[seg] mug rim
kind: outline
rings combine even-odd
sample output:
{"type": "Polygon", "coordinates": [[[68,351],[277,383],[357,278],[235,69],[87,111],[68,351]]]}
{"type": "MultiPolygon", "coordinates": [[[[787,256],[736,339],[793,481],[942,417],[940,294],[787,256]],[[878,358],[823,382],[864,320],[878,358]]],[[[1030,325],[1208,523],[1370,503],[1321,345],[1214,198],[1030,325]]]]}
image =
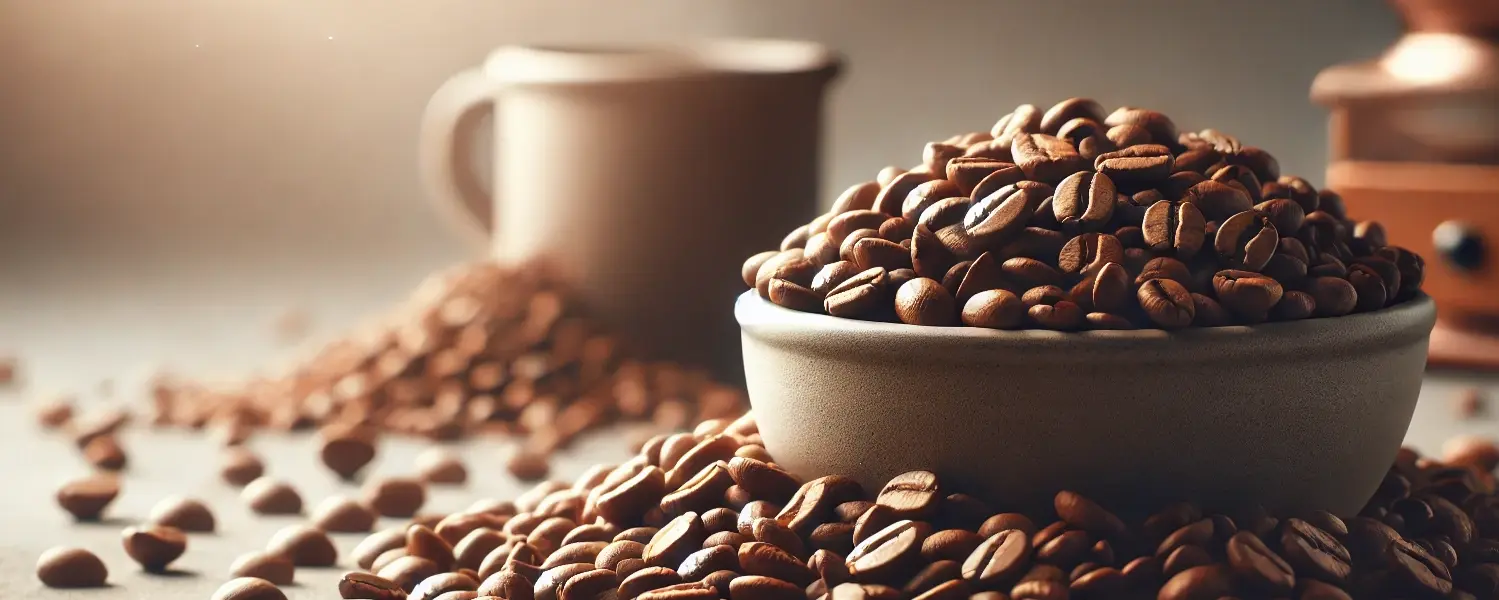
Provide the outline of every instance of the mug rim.
{"type": "Polygon", "coordinates": [[[589,84],[727,76],[819,75],[831,79],[841,67],[841,58],[829,48],[812,41],[760,38],[712,38],[679,43],[639,43],[526,44],[500,47],[490,53],[482,65],[487,76],[508,86],[589,84]]]}

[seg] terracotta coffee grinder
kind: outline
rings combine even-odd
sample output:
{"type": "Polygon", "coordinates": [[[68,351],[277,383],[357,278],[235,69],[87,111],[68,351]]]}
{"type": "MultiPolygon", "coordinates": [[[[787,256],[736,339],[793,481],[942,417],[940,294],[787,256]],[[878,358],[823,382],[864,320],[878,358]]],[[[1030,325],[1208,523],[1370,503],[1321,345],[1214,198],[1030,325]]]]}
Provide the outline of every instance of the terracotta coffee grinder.
{"type": "Polygon", "coordinates": [[[1331,157],[1325,184],[1341,193],[1351,213],[1382,223],[1390,242],[1413,250],[1426,258],[1425,290],[1437,301],[1439,322],[1431,338],[1430,365],[1499,370],[1499,200],[1499,3],[1494,0],[1391,0],[1406,22],[1407,33],[1379,58],[1366,62],[1334,66],[1321,72],[1312,86],[1312,99],[1331,108],[1331,157]]]}

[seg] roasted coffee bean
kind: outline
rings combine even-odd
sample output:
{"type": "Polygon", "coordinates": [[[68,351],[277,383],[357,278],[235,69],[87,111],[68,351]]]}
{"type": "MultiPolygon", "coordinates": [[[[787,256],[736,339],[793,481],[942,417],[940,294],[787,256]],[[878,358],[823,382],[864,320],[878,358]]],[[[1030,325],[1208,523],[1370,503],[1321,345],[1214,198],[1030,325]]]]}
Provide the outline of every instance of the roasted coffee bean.
{"type": "MultiPolygon", "coordinates": [[[[324,531],[311,525],[292,525],[277,531],[267,543],[266,553],[287,557],[295,566],[318,567],[331,566],[336,563],[338,552],[332,541],[324,531]]],[[[408,542],[407,550],[408,554],[413,554],[408,542]]],[[[451,563],[451,548],[447,562],[451,563]]]]}
{"type": "Polygon", "coordinates": [[[1203,546],[1189,544],[1178,547],[1167,555],[1162,565],[1163,575],[1168,579],[1182,572],[1195,567],[1213,564],[1213,558],[1203,546]]]}
{"type": "Polygon", "coordinates": [[[1296,232],[1300,230],[1306,216],[1300,205],[1288,199],[1274,199],[1261,202],[1255,206],[1254,210],[1263,214],[1268,218],[1278,232],[1296,232]]]}
{"type": "Polygon", "coordinates": [[[1094,542],[1085,531],[1069,530],[1064,532],[1040,546],[1036,549],[1036,558],[1040,561],[1070,568],[1080,563],[1094,542]]]}
{"type": "Polygon", "coordinates": [[[1182,261],[1169,257],[1157,257],[1151,259],[1142,266],[1135,280],[1135,285],[1140,285],[1152,279],[1169,279],[1186,286],[1191,285],[1193,280],[1192,275],[1188,267],[1182,261]]]}
{"type": "Polygon", "coordinates": [[[1038,327],[1059,331],[1071,331],[1081,327],[1085,320],[1085,314],[1082,308],[1076,303],[1069,300],[1060,300],[1053,303],[1039,303],[1032,306],[1027,310],[1027,315],[1038,327]]]}
{"type": "Polygon", "coordinates": [[[1182,200],[1195,204],[1207,221],[1221,222],[1236,214],[1250,210],[1254,207],[1249,195],[1231,186],[1216,181],[1206,180],[1194,185],[1181,196],[1182,200]]]}
{"type": "Polygon", "coordinates": [[[302,510],[302,501],[300,495],[289,485],[281,481],[267,477],[262,477],[247,484],[241,492],[241,496],[253,512],[264,515],[299,514],[302,510]]]}
{"type": "Polygon", "coordinates": [[[1308,275],[1314,277],[1332,277],[1342,279],[1347,277],[1348,270],[1345,264],[1335,256],[1323,253],[1319,255],[1313,262],[1309,264],[1308,275]]]}
{"type": "Polygon", "coordinates": [[[826,550],[838,553],[841,557],[851,551],[855,545],[854,540],[855,525],[848,523],[825,523],[814,529],[808,536],[808,544],[815,550],[826,550]]]}
{"type": "Polygon", "coordinates": [[[1084,531],[1098,538],[1107,539],[1120,539],[1126,534],[1124,523],[1117,517],[1092,501],[1074,492],[1061,491],[1054,498],[1054,508],[1060,518],[1070,526],[1084,531]]]}
{"type": "Polygon", "coordinates": [[[705,532],[709,535],[721,532],[737,532],[738,513],[731,509],[722,507],[707,509],[700,516],[705,532]]]}
{"type": "Polygon", "coordinates": [[[638,559],[643,555],[644,547],[641,543],[629,540],[617,540],[606,545],[597,555],[594,562],[595,568],[618,570],[619,564],[626,560],[633,559],[638,559]]]}
{"type": "MultiPolygon", "coordinates": [[[[982,251],[999,248],[1010,242],[1023,231],[1032,217],[1046,197],[1053,192],[1051,186],[1028,182],[1021,182],[1003,187],[985,196],[975,198],[963,219],[962,224],[967,246],[982,251]]],[[[949,249],[962,256],[961,249],[949,249]]]]}
{"type": "Polygon", "coordinates": [[[344,479],[351,479],[375,457],[376,451],[373,432],[362,427],[329,426],[319,432],[320,442],[319,455],[326,466],[344,479]]]}
{"type": "Polygon", "coordinates": [[[839,476],[826,476],[804,483],[776,517],[777,521],[803,536],[821,524],[828,521],[834,507],[842,503],[862,496],[863,492],[858,483],[848,478],[839,476]]]}
{"type": "Polygon", "coordinates": [[[156,504],[149,513],[148,522],[175,528],[185,532],[210,532],[215,530],[215,519],[208,507],[199,500],[179,496],[173,496],[164,499],[156,504]]]}
{"type": "Polygon", "coordinates": [[[1045,134],[1029,133],[1015,136],[1010,147],[1014,163],[1022,169],[1029,180],[1051,183],[1056,183],[1075,173],[1087,170],[1089,165],[1073,146],[1064,140],[1045,134]]]}
{"type": "Polygon", "coordinates": [[[1211,180],[1226,184],[1244,191],[1254,203],[1258,203],[1262,200],[1261,183],[1251,169],[1241,165],[1225,165],[1208,174],[1211,180]]]}
{"type": "Polygon", "coordinates": [[[1305,319],[1311,317],[1316,311],[1315,299],[1309,294],[1299,291],[1285,291],[1281,299],[1272,309],[1270,313],[1271,318],[1278,321],[1287,321],[1305,319]]]}
{"type": "Polygon", "coordinates": [[[1226,566],[1215,564],[1195,567],[1179,573],[1168,580],[1157,595],[1160,600],[1191,600],[1211,598],[1231,597],[1233,589],[1231,573],[1226,566]]]}
{"type": "Polygon", "coordinates": [[[1224,165],[1222,153],[1210,147],[1191,148],[1175,156],[1173,167],[1173,172],[1193,172],[1199,174],[1204,174],[1215,172],[1224,165]]]}
{"type": "Polygon", "coordinates": [[[634,541],[643,544],[649,543],[659,531],[659,528],[646,526],[647,527],[638,527],[625,530],[615,536],[614,541],[634,541]]]}
{"type": "Polygon", "coordinates": [[[1232,216],[1221,224],[1215,236],[1215,249],[1222,264],[1228,265],[1232,268],[1256,272],[1263,268],[1277,250],[1280,237],[1267,215],[1250,209],[1232,216]]]}
{"type": "Polygon", "coordinates": [[[1329,534],[1302,520],[1293,518],[1287,520],[1280,541],[1284,558],[1295,568],[1298,574],[1333,583],[1345,582],[1351,570],[1351,557],[1347,549],[1329,534]]]}
{"type": "Polygon", "coordinates": [[[883,216],[871,222],[865,211],[850,211],[840,215],[828,223],[828,234],[836,241],[841,242],[846,235],[856,229],[865,228],[876,228],[887,216],[901,216],[903,201],[917,186],[937,178],[932,174],[908,172],[897,176],[884,186],[877,195],[870,212],[883,216]],[[843,219],[850,215],[859,215],[848,219],[843,219]]]}
{"type": "Polygon", "coordinates": [[[295,567],[291,560],[284,556],[277,554],[265,552],[254,552],[242,555],[231,564],[229,571],[230,577],[253,577],[266,580],[276,585],[291,585],[294,580],[295,567]]]}
{"type": "Polygon", "coordinates": [[[1213,284],[1218,301],[1227,309],[1246,321],[1253,322],[1263,321],[1268,315],[1269,310],[1281,299],[1283,292],[1281,285],[1275,280],[1253,272],[1232,270],[1225,270],[1217,273],[1213,278],[1213,284]]]}
{"type": "Polygon", "coordinates": [[[1192,296],[1182,284],[1170,279],[1157,278],[1148,280],[1140,285],[1136,295],[1139,305],[1149,319],[1158,326],[1164,329],[1177,329],[1185,327],[1193,323],[1196,313],[1196,303],[1192,296]]]}
{"type": "Polygon", "coordinates": [[[1065,230],[1071,232],[1092,232],[1101,230],[1112,218],[1117,191],[1114,184],[1107,174],[1083,171],[1073,174],[1062,180],[1057,186],[1052,206],[1055,217],[1065,230]]]}
{"type": "Polygon", "coordinates": [[[1141,144],[1100,155],[1094,160],[1094,165],[1099,174],[1108,176],[1119,188],[1131,192],[1156,186],[1171,175],[1175,161],[1170,151],[1166,146],[1155,144],[1141,144]]]}
{"type": "Polygon", "coordinates": [[[943,497],[939,492],[938,480],[935,474],[927,471],[912,471],[894,477],[882,488],[876,499],[876,504],[889,508],[893,519],[928,520],[935,514],[943,497]]]}
{"type": "Polygon", "coordinates": [[[950,581],[962,579],[962,565],[954,560],[938,560],[929,564],[918,572],[905,583],[901,590],[905,594],[913,597],[924,593],[940,585],[950,581]]]}
{"type": "Polygon", "coordinates": [[[1275,594],[1285,594],[1290,592],[1295,583],[1295,573],[1287,562],[1271,550],[1255,534],[1248,532],[1240,532],[1231,538],[1226,547],[1227,557],[1234,574],[1248,585],[1264,592],[1275,594]]]}
{"type": "Polygon", "coordinates": [[[560,600],[591,600],[602,599],[607,597],[612,598],[617,584],[616,573],[610,570],[596,569],[572,576],[558,589],[557,596],[560,600]]]}
{"type": "Polygon", "coordinates": [[[962,571],[963,577],[981,589],[1002,589],[1016,582],[1029,569],[1031,557],[1031,546],[1025,532],[1017,529],[1009,529],[993,534],[977,547],[963,562],[962,571]]]}
{"type": "Polygon", "coordinates": [[[997,121],[990,131],[995,141],[1008,146],[1012,144],[1014,138],[1019,137],[1025,134],[1042,132],[1041,121],[1044,115],[1038,108],[1030,104],[1023,104],[997,121]]]}
{"type": "Polygon", "coordinates": [[[1306,264],[1289,254],[1281,253],[1275,253],[1259,272],[1278,281],[1286,288],[1300,288],[1306,280],[1307,270],[1306,264]]]}
{"type": "Polygon", "coordinates": [[[926,538],[922,543],[921,554],[923,559],[929,561],[947,560],[952,561],[964,561],[986,539],[974,532],[960,529],[949,529],[934,533],[926,538]]]}
{"type": "Polygon", "coordinates": [[[224,450],[223,456],[220,467],[220,477],[226,482],[236,486],[244,486],[264,475],[264,466],[257,456],[247,448],[239,447],[232,447],[224,450]]]}
{"type": "Polygon", "coordinates": [[[1315,315],[1324,317],[1345,315],[1353,311],[1358,301],[1358,295],[1353,285],[1344,279],[1333,277],[1317,277],[1307,281],[1306,290],[1315,300],[1315,315]]]}
{"type": "Polygon", "coordinates": [[[1085,159],[1094,160],[1099,156],[1115,149],[1113,142],[1106,136],[1108,128],[1101,124],[1101,119],[1096,119],[1084,117],[1076,117],[1065,122],[1053,134],[1078,148],[1079,152],[1085,159]]]}
{"type": "Polygon", "coordinates": [[[828,295],[829,291],[844,281],[861,272],[852,261],[838,261],[824,265],[811,281],[810,288],[815,295],[824,298],[828,295]]]}
{"type": "Polygon", "coordinates": [[[781,252],[772,250],[758,253],[746,259],[741,268],[741,276],[746,286],[752,288],[756,287],[756,276],[764,266],[773,258],[779,255],[781,252]]]}
{"type": "MultiPolygon", "coordinates": [[[[732,580],[730,584],[730,600],[805,600],[803,588],[779,579],[756,575],[745,575],[732,580]]],[[[710,593],[716,596],[716,592],[704,589],[710,593]]],[[[675,596],[672,600],[679,600],[675,596]]],[[[691,597],[696,600],[696,596],[691,597]]]]}
{"type": "Polygon", "coordinates": [[[937,202],[946,198],[955,197],[961,197],[965,195],[956,183],[945,179],[935,179],[921,184],[912,189],[903,200],[900,216],[911,222],[915,222],[925,210],[937,202]]]}
{"type": "Polygon", "coordinates": [[[1182,260],[1192,259],[1201,247],[1205,238],[1205,220],[1195,204],[1188,202],[1162,201],[1153,204],[1147,209],[1141,227],[1144,242],[1153,251],[1160,253],[1170,253],[1182,260]]]}
{"type": "Polygon", "coordinates": [[[352,553],[355,564],[362,569],[370,570],[376,558],[381,554],[392,549],[403,548],[405,544],[405,528],[396,527],[379,531],[368,536],[357,545],[352,553]]]}
{"type": "Polygon", "coordinates": [[[285,594],[274,584],[263,579],[252,577],[241,577],[230,580],[218,587],[211,597],[211,600],[286,600],[285,594]]]}
{"type": "Polygon", "coordinates": [[[1356,292],[1355,310],[1359,312],[1366,312],[1380,309],[1385,305],[1387,298],[1387,290],[1383,281],[1377,272],[1367,264],[1353,264],[1349,268],[1347,279],[1356,292]]]}
{"type": "Polygon", "coordinates": [[[92,437],[82,447],[82,454],[89,463],[102,470],[109,471],[121,471],[126,465],[129,459],[113,434],[105,434],[92,437]]]}
{"type": "Polygon", "coordinates": [[[978,293],[972,296],[964,305],[961,317],[963,323],[970,326],[998,329],[1015,329],[1024,324],[1027,312],[1027,308],[1021,300],[1011,292],[1001,289],[994,289],[978,293]]]}
{"type": "Polygon", "coordinates": [[[456,567],[480,571],[483,566],[485,558],[497,549],[506,544],[510,540],[507,535],[491,529],[481,528],[472,531],[462,538],[453,548],[454,563],[456,567]]]}
{"type": "Polygon", "coordinates": [[[1444,597],[1452,591],[1452,576],[1447,567],[1419,546],[1403,539],[1394,539],[1385,552],[1385,567],[1394,579],[1412,592],[1427,596],[1444,597]]]}
{"type": "Polygon", "coordinates": [[[1028,538],[1036,533],[1038,529],[1032,520],[1020,513],[1001,513],[992,516],[981,525],[978,534],[987,538],[1005,530],[1014,529],[1021,531],[1028,538]]]}
{"type": "Polygon", "coordinates": [[[629,600],[651,590],[655,590],[682,583],[683,579],[673,569],[662,567],[645,567],[620,580],[617,590],[619,600],[629,600]]]}
{"type": "Polygon", "coordinates": [[[887,295],[888,281],[887,271],[882,268],[871,268],[863,271],[831,289],[823,304],[827,313],[834,316],[854,318],[873,314],[890,296],[887,295]]]}
{"type": "Polygon", "coordinates": [[[1106,234],[1086,233],[1073,238],[1064,245],[1058,257],[1058,265],[1062,273],[1069,275],[1079,275],[1095,272],[1108,263],[1123,263],[1123,247],[1114,236],[1106,234]]]}
{"type": "Polygon", "coordinates": [[[492,597],[504,600],[532,600],[534,596],[533,583],[525,576],[510,570],[498,572],[483,579],[476,591],[484,597],[492,597]]]}
{"type": "Polygon", "coordinates": [[[1001,266],[992,253],[984,252],[974,259],[954,266],[944,278],[943,286],[948,289],[951,279],[958,278],[958,283],[952,291],[958,304],[966,303],[968,299],[979,292],[1006,287],[1007,282],[1001,266]]]}
{"type": "Polygon", "coordinates": [[[56,547],[43,552],[38,559],[36,567],[36,576],[46,587],[64,589],[89,588],[104,587],[109,574],[104,563],[93,553],[80,548],[56,547]]]}
{"type": "Polygon", "coordinates": [[[121,534],[123,545],[127,555],[142,566],[146,572],[159,573],[165,571],[167,566],[185,552],[187,545],[187,538],[180,530],[165,526],[154,525],[141,527],[127,527],[121,534]]]}
{"type": "Polygon", "coordinates": [[[97,474],[69,482],[62,486],[55,494],[56,502],[77,521],[86,522],[99,520],[103,512],[118,495],[120,491],[119,479],[113,474],[97,474]]]}
{"type": "Polygon", "coordinates": [[[980,183],[995,173],[1002,171],[1011,171],[1004,177],[1012,178],[1016,181],[1023,179],[1023,173],[1018,166],[1008,162],[984,157],[959,157],[951,159],[947,164],[946,171],[947,180],[957,187],[959,193],[953,196],[971,196],[978,187],[980,183]]]}
{"type": "Polygon", "coordinates": [[[1170,145],[1176,143],[1178,137],[1176,127],[1169,117],[1159,112],[1133,107],[1121,107],[1106,117],[1104,123],[1109,126],[1134,125],[1144,129],[1148,132],[1153,143],[1164,145],[1170,145]]]}
{"type": "MultiPolygon", "coordinates": [[[[488,513],[459,512],[450,514],[440,520],[432,528],[437,535],[446,541],[455,545],[472,531],[483,529],[500,530],[509,522],[507,517],[498,517],[488,513]]],[[[605,539],[612,536],[613,532],[610,532],[605,539]]]]}
{"type": "Polygon", "coordinates": [[[907,219],[900,217],[894,217],[887,220],[881,224],[877,231],[879,237],[893,242],[900,243],[908,239],[913,235],[915,227],[917,223],[914,219],[907,219]]]}
{"type": "Polygon", "coordinates": [[[643,550],[642,557],[648,565],[674,567],[678,565],[690,554],[700,548],[705,535],[697,513],[687,512],[673,519],[657,532],[643,550]]]}
{"type": "Polygon", "coordinates": [[[535,579],[533,590],[535,600],[560,600],[560,592],[563,587],[570,579],[588,572],[595,570],[592,565],[584,564],[570,564],[541,572],[535,579]]]}
{"type": "Polygon", "coordinates": [[[1056,135],[1064,125],[1076,119],[1087,119],[1097,122],[1104,120],[1106,113],[1105,109],[1096,101],[1086,98],[1069,98],[1054,105],[1045,111],[1038,124],[1041,132],[1056,135]]]}
{"type": "Polygon", "coordinates": [[[902,520],[887,527],[859,542],[847,558],[849,570],[854,580],[867,583],[890,582],[909,574],[920,558],[921,544],[930,532],[930,526],[923,522],[902,520]]]}
{"type": "Polygon", "coordinates": [[[380,515],[390,517],[412,517],[426,501],[425,486],[420,480],[409,478],[385,478],[372,481],[363,488],[363,501],[380,515]]]}
{"type": "Polygon", "coordinates": [[[408,600],[434,600],[438,597],[449,592],[458,591],[473,591],[477,589],[479,582],[466,574],[460,573],[439,573],[423,580],[416,585],[408,596],[408,600]]]}
{"type": "Polygon", "coordinates": [[[957,318],[955,301],[951,293],[936,281],[926,278],[917,278],[906,283],[897,291],[895,302],[896,313],[902,322],[914,325],[941,326],[950,326],[956,324],[957,318]]]}
{"type": "MultiPolygon", "coordinates": [[[[726,564],[720,567],[734,570],[742,567],[744,573],[777,578],[804,587],[817,578],[816,574],[806,566],[804,562],[781,548],[763,542],[750,542],[739,547],[737,553],[737,563],[726,564]]],[[[684,578],[688,578],[684,572],[684,578]]]]}
{"type": "MultiPolygon", "coordinates": [[[[772,518],[761,518],[756,520],[752,528],[754,540],[775,546],[800,559],[804,560],[809,554],[800,537],[796,534],[772,518]]],[[[836,526],[844,524],[825,524],[819,527],[830,525],[836,526]]],[[[850,527],[849,532],[851,536],[852,529],[850,527]]]]}
{"type": "Polygon", "coordinates": [[[922,226],[934,232],[950,226],[960,224],[973,205],[973,200],[967,197],[953,197],[940,200],[925,210],[911,227],[913,236],[916,226],[922,226]]]}
{"type": "Polygon", "coordinates": [[[1424,280],[1424,260],[1418,255],[1403,248],[1390,246],[1376,250],[1377,255],[1394,263],[1400,273],[1400,283],[1398,291],[1395,296],[1396,300],[1404,300],[1412,297],[1419,293],[1421,285],[1424,280]]]}
{"type": "Polygon", "coordinates": [[[332,532],[369,532],[373,527],[378,516],[370,508],[355,500],[344,496],[334,496],[326,499],[314,508],[310,519],[321,529],[332,532]]]}
{"type": "Polygon", "coordinates": [[[846,189],[834,202],[829,212],[835,214],[840,214],[854,210],[867,210],[871,208],[880,190],[879,182],[870,181],[853,185],[846,189]]]}

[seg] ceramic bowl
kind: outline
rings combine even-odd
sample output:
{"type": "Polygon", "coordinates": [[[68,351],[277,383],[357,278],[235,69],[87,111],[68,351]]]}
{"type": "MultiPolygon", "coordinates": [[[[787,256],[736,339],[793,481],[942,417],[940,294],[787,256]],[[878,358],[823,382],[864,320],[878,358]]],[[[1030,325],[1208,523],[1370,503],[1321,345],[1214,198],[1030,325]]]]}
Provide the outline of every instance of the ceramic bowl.
{"type": "Polygon", "coordinates": [[[859,321],[793,311],[769,303],[750,292],[736,301],[749,394],[766,447],[781,465],[804,477],[847,474],[875,492],[892,476],[913,469],[933,470],[949,488],[979,495],[1001,509],[1045,509],[1058,489],[1076,490],[1122,512],[1142,511],[1169,501],[1192,500],[1225,512],[1260,506],[1275,511],[1331,510],[1337,514],[1356,514],[1381,481],[1405,435],[1418,395],[1436,308],[1426,296],[1384,310],[1336,318],[1167,332],[1158,330],[1067,333],[929,327],[859,321]]]}

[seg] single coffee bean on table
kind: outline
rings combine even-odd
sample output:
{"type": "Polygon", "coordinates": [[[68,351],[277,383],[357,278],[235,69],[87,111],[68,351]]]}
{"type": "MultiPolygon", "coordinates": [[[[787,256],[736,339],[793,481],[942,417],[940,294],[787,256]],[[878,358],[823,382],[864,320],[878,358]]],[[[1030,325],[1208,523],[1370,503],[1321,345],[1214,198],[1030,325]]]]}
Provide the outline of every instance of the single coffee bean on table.
{"type": "Polygon", "coordinates": [[[120,482],[118,476],[111,474],[96,474],[64,484],[55,494],[56,502],[77,521],[85,522],[98,521],[104,511],[120,493],[120,482]]]}
{"type": "Polygon", "coordinates": [[[128,527],[121,533],[122,543],[127,554],[146,571],[152,573],[160,573],[165,571],[169,564],[181,556],[187,549],[187,537],[181,531],[171,527],[156,525],[137,527],[128,527]]]}
{"type": "Polygon", "coordinates": [[[291,559],[281,554],[268,552],[252,552],[240,556],[230,565],[229,572],[230,577],[251,577],[263,579],[279,586],[292,584],[294,580],[295,566],[291,559]]]}
{"type": "Polygon", "coordinates": [[[212,596],[210,600],[286,600],[286,595],[273,583],[264,579],[253,577],[240,577],[231,580],[220,586],[212,596]]]}
{"type": "Polygon", "coordinates": [[[36,567],[36,576],[46,586],[52,588],[90,588],[105,587],[108,576],[108,571],[103,561],[90,551],[81,548],[57,547],[44,551],[38,559],[36,567]]]}
{"type": "Polygon", "coordinates": [[[889,170],[841,195],[837,208],[786,236],[779,251],[758,254],[745,262],[742,278],[764,298],[789,309],[846,318],[930,326],[962,325],[995,329],[1110,330],[1210,327],[1333,317],[1383,309],[1419,296],[1425,262],[1408,250],[1391,246],[1378,223],[1350,220],[1335,192],[1315,189],[1306,179],[1282,174],[1275,157],[1218,129],[1181,132],[1168,116],[1145,108],[1123,107],[1098,120],[1092,99],[1072,98],[1054,115],[1079,115],[1041,127],[1036,108],[1028,104],[1001,118],[990,133],[958,136],[923,147],[922,165],[909,172],[889,170]],[[1043,302],[1028,302],[1019,316],[1006,293],[1019,297],[1039,286],[1055,286],[1064,292],[1043,302]],[[823,231],[841,251],[834,256],[828,242],[811,243],[823,231]],[[1123,287],[1118,271],[1099,276],[1111,262],[1125,275],[1123,287]],[[1173,280],[1177,285],[1151,284],[1154,279],[1173,280]],[[1215,276],[1234,272],[1219,286],[1215,276]],[[880,277],[854,275],[876,269],[880,277]],[[862,198],[875,196],[866,209],[862,198]]]}
{"type": "Polygon", "coordinates": [[[150,523],[172,527],[185,532],[211,532],[215,530],[216,521],[212,512],[206,504],[199,500],[182,496],[172,496],[159,501],[151,510],[147,519],[150,523]]]}
{"type": "Polygon", "coordinates": [[[241,491],[241,497],[253,512],[263,515],[286,515],[301,514],[303,507],[302,497],[292,486],[280,480],[265,475],[246,485],[241,491]]]}

